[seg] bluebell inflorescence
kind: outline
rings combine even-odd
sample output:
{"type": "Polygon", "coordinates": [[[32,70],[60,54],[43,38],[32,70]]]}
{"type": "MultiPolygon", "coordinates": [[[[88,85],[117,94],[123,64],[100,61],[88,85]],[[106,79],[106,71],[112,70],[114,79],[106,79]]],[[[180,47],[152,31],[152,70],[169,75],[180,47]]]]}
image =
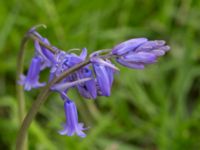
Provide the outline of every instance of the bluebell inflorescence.
{"type": "Polygon", "coordinates": [[[71,74],[67,76],[57,83],[51,86],[51,90],[60,94],[61,98],[64,102],[64,108],[66,119],[66,121],[63,127],[64,129],[58,132],[62,135],[66,135],[71,136],[75,134],[81,137],[85,137],[87,135],[82,131],[88,129],[83,126],[83,123],[78,123],[78,114],[77,109],[75,104],[67,95],[68,90],[71,88],[76,88],[82,97],[89,99],[95,99],[99,96],[110,96],[115,72],[116,74],[119,70],[111,61],[111,59],[124,66],[129,68],[138,69],[143,69],[145,65],[152,64],[156,62],[158,57],[164,55],[170,48],[163,40],[159,40],[151,41],[146,38],[137,38],[126,41],[115,46],[111,49],[107,50],[101,50],[94,52],[88,56],[86,47],[85,49],[84,47],[79,55],[72,52],[67,52],[59,49],[51,45],[49,41],[33,29],[28,32],[37,36],[37,38],[45,44],[50,46],[56,51],[54,52],[50,51],[47,47],[44,46],[37,40],[34,41],[35,53],[26,76],[22,74],[18,83],[24,86],[24,90],[28,91],[34,88],[39,88],[44,86],[48,83],[39,82],[39,76],[41,71],[45,69],[49,68],[49,78],[47,82],[51,82],[54,78],[58,77],[65,71],[88,59],[90,60],[90,63],[77,70],[71,74]]]}

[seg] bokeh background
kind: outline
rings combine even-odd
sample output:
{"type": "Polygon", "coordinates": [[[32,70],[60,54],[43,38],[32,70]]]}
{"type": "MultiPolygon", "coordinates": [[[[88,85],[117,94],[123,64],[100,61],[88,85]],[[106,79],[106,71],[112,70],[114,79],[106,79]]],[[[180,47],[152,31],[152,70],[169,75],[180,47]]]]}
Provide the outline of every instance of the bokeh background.
{"type": "MultiPolygon", "coordinates": [[[[47,29],[40,29],[39,32],[44,36],[48,37],[52,44],[64,50],[87,47],[90,52],[99,49],[110,48],[118,43],[131,38],[142,37],[146,37],[150,39],[164,39],[171,47],[171,51],[159,60],[157,64],[148,66],[145,70],[133,70],[121,67],[121,73],[115,76],[115,80],[111,96],[106,98],[102,97],[94,101],[82,99],[76,91],[70,91],[70,97],[76,102],[79,112],[79,120],[91,128],[87,131],[87,137],[83,139],[75,136],[71,137],[61,136],[56,132],[61,129],[61,124],[65,121],[62,101],[57,94],[53,94],[49,97],[47,102],[42,106],[29,131],[29,149],[32,150],[196,150],[200,149],[200,32],[200,0],[194,0],[89,0],[1,0],[0,3],[0,149],[5,150],[14,149],[16,135],[19,127],[15,86],[16,62],[20,41],[27,30],[34,25],[43,23],[47,25],[47,29]]],[[[26,109],[30,107],[40,90],[37,89],[30,92],[26,92],[26,109]]],[[[33,42],[28,43],[25,61],[25,71],[29,67],[30,59],[33,55],[33,42]]],[[[45,81],[49,72],[44,72],[40,81],[45,81]]]]}

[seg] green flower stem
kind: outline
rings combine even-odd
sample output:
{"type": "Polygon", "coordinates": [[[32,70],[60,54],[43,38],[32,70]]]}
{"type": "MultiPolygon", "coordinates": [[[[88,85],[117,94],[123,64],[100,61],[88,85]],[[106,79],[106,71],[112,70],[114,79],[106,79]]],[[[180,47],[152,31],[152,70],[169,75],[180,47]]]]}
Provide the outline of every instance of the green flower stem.
{"type": "MultiPolygon", "coordinates": [[[[19,123],[21,124],[25,116],[25,104],[24,91],[22,86],[17,83],[16,84],[16,88],[18,104],[19,123]]],[[[29,38],[26,34],[22,40],[20,47],[20,49],[17,61],[17,67],[16,65],[17,71],[17,75],[16,82],[18,82],[23,71],[24,54],[26,44],[29,38]]],[[[28,141],[26,135],[24,138],[24,142],[21,149],[23,150],[27,150],[28,141]]]]}

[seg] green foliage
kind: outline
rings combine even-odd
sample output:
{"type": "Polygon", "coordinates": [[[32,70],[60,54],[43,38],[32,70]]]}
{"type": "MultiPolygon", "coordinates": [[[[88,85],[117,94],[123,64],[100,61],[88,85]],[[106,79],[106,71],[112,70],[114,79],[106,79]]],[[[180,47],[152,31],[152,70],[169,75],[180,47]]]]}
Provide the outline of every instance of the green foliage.
{"type": "MultiPolygon", "coordinates": [[[[0,149],[13,149],[17,132],[19,127],[17,111],[17,102],[15,88],[16,59],[20,42],[24,34],[31,26],[42,23],[47,25],[47,30],[40,30],[41,34],[48,37],[52,44],[66,50],[73,48],[80,48],[87,47],[90,52],[99,49],[109,48],[116,44],[129,38],[142,37],[147,37],[150,39],[164,39],[171,46],[171,50],[168,54],[161,58],[157,64],[149,66],[144,70],[131,70],[126,68],[120,67],[121,71],[119,75],[116,75],[111,97],[105,98],[100,98],[94,101],[82,99],[76,91],[70,91],[70,96],[77,104],[81,121],[86,123],[86,125],[91,127],[87,132],[87,137],[83,139],[76,137],[61,136],[57,134],[57,130],[61,129],[61,124],[64,120],[63,104],[58,95],[53,94],[41,109],[29,131],[29,145],[30,149],[47,150],[58,150],[62,149],[73,150],[155,150],[195,150],[200,149],[200,67],[200,47],[199,43],[200,39],[200,10],[200,1],[194,0],[165,0],[161,1],[157,0],[97,0],[93,1],[89,0],[9,0],[11,1],[0,0],[0,7],[0,111],[0,149]]],[[[31,92],[26,92],[27,110],[40,90],[35,90],[31,92]]],[[[25,69],[29,64],[29,59],[33,54],[33,47],[30,41],[27,47],[25,69]]]]}

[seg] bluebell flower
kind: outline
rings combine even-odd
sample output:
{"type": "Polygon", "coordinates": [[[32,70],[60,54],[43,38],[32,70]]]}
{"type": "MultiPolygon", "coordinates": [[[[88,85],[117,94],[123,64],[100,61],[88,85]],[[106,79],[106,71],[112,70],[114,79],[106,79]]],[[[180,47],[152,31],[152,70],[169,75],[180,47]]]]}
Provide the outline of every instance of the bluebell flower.
{"type": "Polygon", "coordinates": [[[117,67],[108,60],[104,60],[101,58],[96,57],[102,52],[100,51],[98,53],[98,51],[93,54],[90,55],[90,61],[92,62],[94,71],[96,76],[96,83],[98,94],[98,95],[103,96],[110,96],[111,89],[113,81],[114,72],[120,70],[117,67]]]}
{"type": "Polygon", "coordinates": [[[97,95],[97,91],[95,79],[92,71],[89,67],[90,66],[86,66],[84,67],[77,72],[77,78],[81,79],[86,78],[90,78],[92,79],[88,81],[81,84],[77,85],[77,88],[79,92],[84,98],[91,99],[95,99],[97,95]]]}
{"type": "Polygon", "coordinates": [[[59,51],[59,52],[55,54],[54,58],[55,62],[53,64],[51,68],[51,74],[56,74],[54,75],[59,76],[62,72],[66,70],[83,61],[86,56],[85,55],[87,55],[87,51],[86,54],[85,54],[85,50],[84,48],[80,56],[77,55],[72,53],[68,53],[63,51],[59,51]]]}
{"type": "Polygon", "coordinates": [[[65,65],[70,68],[71,67],[83,61],[80,57],[75,54],[71,53],[73,54],[67,54],[65,58],[63,66],[64,65],[65,65]]]}
{"type": "MultiPolygon", "coordinates": [[[[40,45],[38,41],[36,39],[34,42],[35,52],[36,56],[41,57],[42,64],[42,68],[41,68],[42,70],[48,67],[48,68],[52,66],[55,61],[54,54],[46,48],[44,46],[40,45]]],[[[34,35],[35,33],[38,37],[44,44],[49,45],[50,45],[50,43],[47,38],[43,38],[40,34],[35,31],[34,30],[34,35]]],[[[59,51],[56,47],[52,47],[56,50],[54,51],[59,51]]]]}
{"type": "Polygon", "coordinates": [[[73,136],[75,134],[76,134],[81,137],[83,138],[87,135],[82,131],[87,129],[83,127],[83,123],[79,123],[78,120],[78,115],[76,106],[74,102],[70,100],[66,97],[65,101],[64,102],[64,108],[65,112],[66,122],[64,125],[64,129],[58,132],[62,135],[73,136]]]}
{"type": "MultiPolygon", "coordinates": [[[[96,89],[96,85],[95,80],[93,75],[92,70],[90,70],[88,66],[86,66],[82,68],[75,73],[72,74],[67,77],[62,81],[52,88],[59,90],[61,90],[61,87],[66,89],[67,91],[67,88],[70,88],[76,84],[76,86],[80,94],[84,97],[90,99],[95,99],[97,95],[96,89]],[[86,82],[86,79],[90,79],[88,80],[86,82]]],[[[62,51],[56,55],[56,65],[55,63],[51,70],[51,76],[49,77],[53,78],[54,77],[53,75],[55,72],[56,76],[58,76],[64,71],[81,62],[86,58],[87,54],[87,50],[88,49],[84,48],[79,56],[75,54],[71,54],[63,52],[62,51]]]]}
{"type": "MultiPolygon", "coordinates": [[[[109,81],[109,85],[111,88],[114,80],[114,74],[120,70],[118,70],[108,67],[106,67],[107,74],[108,74],[109,81]]],[[[105,61],[111,64],[111,61],[109,60],[107,60],[105,61]]]]}
{"type": "Polygon", "coordinates": [[[21,75],[20,78],[19,84],[24,86],[24,89],[28,91],[32,89],[30,88],[38,88],[46,85],[44,84],[46,83],[41,83],[37,80],[39,80],[39,75],[41,68],[41,59],[39,57],[36,57],[32,58],[31,64],[27,74],[27,76],[21,75]]]}
{"type": "Polygon", "coordinates": [[[65,58],[67,54],[67,53],[63,51],[60,51],[54,55],[54,59],[55,61],[52,66],[50,72],[50,73],[52,76],[56,75],[54,76],[59,76],[64,70],[68,69],[68,67],[64,65],[65,58]]]}
{"type": "Polygon", "coordinates": [[[111,88],[109,75],[106,69],[106,67],[100,64],[93,64],[93,66],[96,76],[97,83],[98,89],[98,94],[102,96],[110,96],[110,94],[111,88]]]}
{"type": "Polygon", "coordinates": [[[122,65],[130,68],[139,69],[143,69],[145,65],[154,63],[157,61],[157,57],[164,55],[170,48],[168,45],[165,45],[165,41],[161,40],[149,41],[147,39],[143,38],[139,38],[137,39],[132,39],[122,43],[116,46],[112,49],[112,54],[116,56],[116,61],[122,65]]]}
{"type": "Polygon", "coordinates": [[[97,84],[98,94],[102,96],[110,96],[111,89],[113,81],[113,77],[115,70],[119,70],[109,61],[107,61],[101,60],[104,62],[99,61],[99,63],[97,63],[98,61],[96,60],[96,63],[93,63],[93,68],[96,76],[96,80],[97,84]],[[108,64],[110,65],[107,65],[108,64]]]}

